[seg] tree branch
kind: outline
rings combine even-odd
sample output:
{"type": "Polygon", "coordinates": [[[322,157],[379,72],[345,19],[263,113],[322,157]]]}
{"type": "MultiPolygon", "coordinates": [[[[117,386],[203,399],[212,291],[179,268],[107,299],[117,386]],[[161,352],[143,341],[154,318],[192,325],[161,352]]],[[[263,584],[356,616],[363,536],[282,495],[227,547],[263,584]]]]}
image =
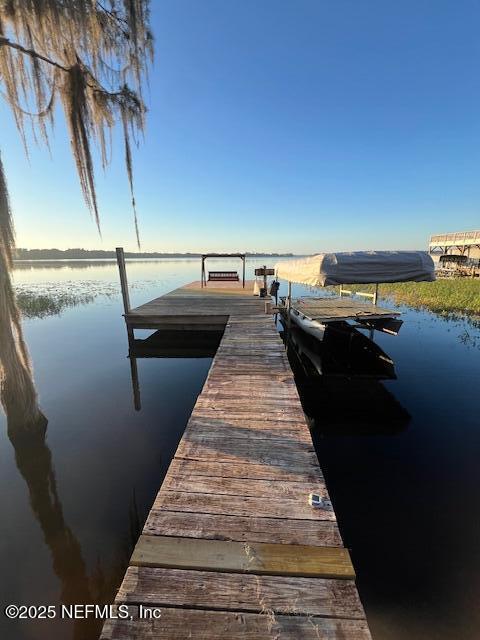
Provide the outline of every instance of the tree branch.
{"type": "Polygon", "coordinates": [[[37,58],[66,72],[70,71],[68,68],[52,60],[32,49],[29,49],[15,42],[12,42],[10,39],[0,35],[0,46],[8,46],[17,50],[31,57],[37,58]]]}
{"type": "Polygon", "coordinates": [[[115,13],[106,8],[101,2],[97,0],[96,4],[99,10],[103,11],[104,13],[118,24],[123,26],[119,27],[123,34],[128,38],[130,34],[125,29],[128,25],[127,21],[123,18],[120,17],[115,13]]]}
{"type": "MultiPolygon", "coordinates": [[[[72,69],[64,66],[32,49],[27,48],[3,36],[0,36],[0,46],[8,46],[22,53],[31,57],[37,58],[67,73],[72,69]]],[[[93,80],[93,84],[87,82],[88,86],[95,92],[102,93],[113,98],[122,95],[122,91],[113,92],[109,91],[102,86],[88,68],[79,59],[78,62],[84,72],[93,80]]]]}

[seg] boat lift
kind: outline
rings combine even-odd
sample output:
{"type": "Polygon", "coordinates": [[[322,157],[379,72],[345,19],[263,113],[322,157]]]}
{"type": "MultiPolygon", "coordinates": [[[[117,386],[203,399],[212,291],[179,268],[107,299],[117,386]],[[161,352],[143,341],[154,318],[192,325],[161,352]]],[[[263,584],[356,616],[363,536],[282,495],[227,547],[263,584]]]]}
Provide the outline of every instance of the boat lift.
{"type": "Polygon", "coordinates": [[[372,340],[375,330],[396,335],[401,327],[400,312],[383,308],[377,305],[379,284],[392,282],[427,281],[435,281],[435,272],[433,260],[427,252],[413,251],[364,251],[343,253],[325,253],[298,260],[280,262],[275,266],[276,276],[287,281],[287,296],[282,299],[283,307],[282,312],[286,315],[288,327],[293,321],[308,333],[322,340],[326,324],[337,322],[349,322],[355,328],[369,329],[372,340]],[[304,297],[292,300],[292,282],[315,288],[322,288],[333,285],[339,285],[339,296],[304,297]],[[358,292],[343,287],[344,285],[375,284],[374,292],[358,292]],[[370,297],[372,302],[356,301],[354,296],[370,297]]]}

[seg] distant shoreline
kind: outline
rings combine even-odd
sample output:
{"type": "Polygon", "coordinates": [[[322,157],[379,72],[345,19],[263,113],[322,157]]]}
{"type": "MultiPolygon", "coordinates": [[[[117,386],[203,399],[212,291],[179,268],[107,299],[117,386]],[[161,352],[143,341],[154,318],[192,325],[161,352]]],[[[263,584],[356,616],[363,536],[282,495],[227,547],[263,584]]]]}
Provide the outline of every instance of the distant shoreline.
{"type": "MultiPolygon", "coordinates": [[[[14,261],[19,262],[48,261],[69,261],[74,260],[81,261],[104,260],[116,260],[116,255],[115,251],[72,249],[63,250],[53,249],[17,249],[14,261]]],[[[154,259],[177,258],[200,258],[202,253],[171,253],[149,252],[125,252],[125,259],[154,259]]],[[[275,257],[293,257],[294,253],[253,253],[245,252],[246,258],[275,257]]]]}

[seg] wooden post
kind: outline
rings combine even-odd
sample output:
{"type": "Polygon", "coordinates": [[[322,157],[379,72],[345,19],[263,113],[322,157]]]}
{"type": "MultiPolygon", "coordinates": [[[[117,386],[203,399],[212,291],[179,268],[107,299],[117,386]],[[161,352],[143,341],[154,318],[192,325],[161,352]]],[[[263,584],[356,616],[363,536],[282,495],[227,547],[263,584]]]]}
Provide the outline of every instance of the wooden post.
{"type": "Polygon", "coordinates": [[[267,280],[266,269],[267,269],[266,265],[263,266],[264,272],[264,283],[265,295],[267,295],[267,280]]]}
{"type": "Polygon", "coordinates": [[[243,288],[245,288],[245,257],[244,255],[242,259],[243,265],[243,288]]]}
{"type": "Polygon", "coordinates": [[[376,305],[377,303],[378,296],[378,292],[379,286],[376,282],[375,289],[373,297],[373,304],[376,305]]]}
{"type": "Polygon", "coordinates": [[[125,314],[128,314],[130,310],[130,303],[126,270],[124,252],[123,248],[120,247],[116,249],[117,262],[119,270],[121,287],[124,308],[125,314]]]}
{"type": "Polygon", "coordinates": [[[291,292],[292,290],[291,283],[289,280],[288,285],[287,301],[286,299],[287,305],[287,325],[289,329],[291,325],[291,318],[290,314],[291,310],[291,292]]]}

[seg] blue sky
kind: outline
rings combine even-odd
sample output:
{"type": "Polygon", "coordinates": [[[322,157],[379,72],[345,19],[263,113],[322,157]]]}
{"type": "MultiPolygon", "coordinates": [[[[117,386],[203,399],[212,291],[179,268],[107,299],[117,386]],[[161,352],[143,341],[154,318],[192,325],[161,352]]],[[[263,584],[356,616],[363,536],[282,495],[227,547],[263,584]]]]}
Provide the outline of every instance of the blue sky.
{"type": "MultiPolygon", "coordinates": [[[[475,0],[361,0],[153,0],[152,24],[156,40],[156,60],[150,77],[149,113],[145,143],[135,152],[135,179],[143,249],[163,251],[228,250],[314,252],[325,250],[424,248],[431,233],[480,227],[480,4],[475,0]]],[[[63,123],[56,126],[51,159],[45,148],[33,149],[28,163],[9,115],[3,103],[0,107],[0,147],[7,172],[17,231],[17,246],[109,248],[122,245],[134,251],[135,240],[120,139],[114,147],[114,163],[105,175],[99,167],[97,181],[102,220],[102,240],[82,201],[63,123]]]]}

